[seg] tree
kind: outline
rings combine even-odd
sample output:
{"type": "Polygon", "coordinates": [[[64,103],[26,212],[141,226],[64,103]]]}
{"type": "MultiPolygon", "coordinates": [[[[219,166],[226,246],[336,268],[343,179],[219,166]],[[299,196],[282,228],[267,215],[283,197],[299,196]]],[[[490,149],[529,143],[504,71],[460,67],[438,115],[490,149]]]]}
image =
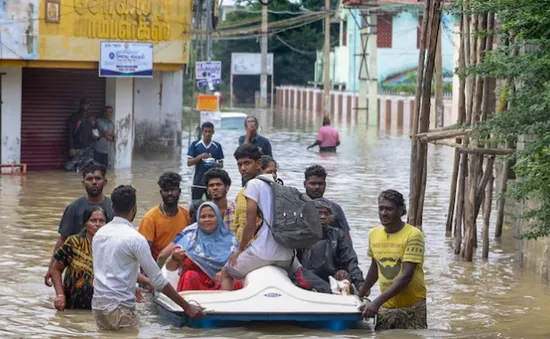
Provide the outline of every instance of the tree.
{"type": "MultiPolygon", "coordinates": [[[[316,59],[316,50],[321,49],[323,45],[323,31],[322,20],[320,20],[303,26],[294,28],[290,27],[275,35],[269,34],[269,53],[274,53],[274,79],[276,85],[290,84],[295,85],[305,85],[314,78],[314,67],[316,59]]],[[[224,84],[221,89],[225,92],[228,90],[230,76],[231,52],[251,52],[258,53],[260,49],[259,38],[249,38],[245,37],[233,40],[219,40],[215,42],[214,49],[215,58],[222,61],[222,76],[224,84]]],[[[319,0],[309,0],[301,4],[284,0],[273,0],[269,5],[269,10],[276,13],[270,13],[268,19],[271,24],[279,21],[297,17],[297,15],[283,12],[299,13],[305,7],[312,12],[322,10],[325,1],[319,0]]],[[[259,25],[259,20],[249,24],[245,24],[255,18],[260,18],[261,3],[253,2],[242,8],[250,11],[237,11],[229,13],[227,19],[217,29],[221,31],[234,27],[246,28],[259,25]]],[[[254,100],[254,92],[259,90],[259,76],[234,76],[234,91],[236,102],[253,104],[254,100]]],[[[338,33],[334,28],[331,32],[333,39],[338,37],[338,33]]]]}
{"type": "Polygon", "coordinates": [[[509,196],[516,199],[536,199],[537,207],[532,208],[523,216],[530,226],[521,236],[531,239],[550,235],[550,0],[471,0],[473,11],[495,13],[500,23],[500,34],[505,42],[495,51],[487,55],[482,65],[472,71],[496,77],[507,81],[507,85],[501,88],[502,99],[508,103],[484,126],[485,132],[490,133],[497,141],[513,143],[523,136],[529,136],[530,142],[526,143],[524,148],[515,154],[516,163],[514,167],[517,179],[509,192],[509,196]]]}

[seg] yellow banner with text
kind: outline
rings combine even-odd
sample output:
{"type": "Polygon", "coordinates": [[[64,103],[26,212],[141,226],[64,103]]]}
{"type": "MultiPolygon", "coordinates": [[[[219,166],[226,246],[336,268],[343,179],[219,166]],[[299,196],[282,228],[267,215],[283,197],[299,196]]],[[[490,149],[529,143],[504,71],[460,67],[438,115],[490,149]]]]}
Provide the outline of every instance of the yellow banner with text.
{"type": "Polygon", "coordinates": [[[129,41],[154,42],[154,49],[153,53],[154,63],[163,63],[180,64],[187,63],[189,58],[189,44],[191,36],[191,28],[192,0],[40,0],[40,7],[39,12],[43,14],[45,19],[39,21],[39,47],[38,60],[99,61],[99,41],[129,41]]]}

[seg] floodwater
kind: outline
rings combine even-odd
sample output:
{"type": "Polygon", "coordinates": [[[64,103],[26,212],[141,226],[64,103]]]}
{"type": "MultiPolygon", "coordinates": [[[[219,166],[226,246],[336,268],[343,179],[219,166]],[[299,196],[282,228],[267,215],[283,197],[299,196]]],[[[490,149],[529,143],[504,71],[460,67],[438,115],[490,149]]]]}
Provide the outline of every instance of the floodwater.
{"type": "MultiPolygon", "coordinates": [[[[228,338],[436,338],[550,338],[548,318],[550,311],[550,287],[517,268],[514,259],[514,241],[508,233],[501,243],[491,242],[490,259],[486,261],[481,260],[479,250],[474,263],[463,262],[453,252],[451,240],[444,235],[452,157],[451,151],[443,147],[430,147],[429,174],[425,206],[424,228],[426,243],[425,268],[428,292],[428,313],[429,331],[390,331],[376,334],[361,330],[335,333],[280,326],[201,331],[174,327],[160,317],[155,305],[150,303],[141,306],[141,326],[138,332],[97,333],[91,312],[78,311],[56,312],[53,306],[54,290],[45,286],[43,280],[53,245],[57,238],[56,228],[65,206],[83,193],[78,175],[60,172],[30,173],[26,176],[0,175],[0,337],[33,338],[100,338],[104,337],[131,338],[157,338],[205,337],[228,338]]],[[[335,124],[341,130],[342,144],[337,155],[323,156],[305,149],[314,139],[321,117],[315,117],[315,123],[304,124],[305,116],[279,113],[274,116],[264,114],[260,119],[266,136],[271,140],[276,158],[280,164],[280,175],[287,185],[302,187],[304,169],[310,164],[322,164],[329,172],[327,196],[341,204],[352,228],[352,234],[362,269],[367,272],[367,243],[369,230],[378,224],[376,198],[381,190],[394,188],[408,195],[410,142],[407,136],[401,133],[359,129],[354,122],[339,121],[335,124]]],[[[138,189],[138,213],[136,225],[148,209],[160,202],[156,179],[165,170],[179,171],[185,178],[181,204],[187,204],[190,196],[189,186],[192,171],[185,164],[187,136],[184,132],[183,140],[184,146],[181,155],[136,156],[132,169],[108,174],[107,193],[117,185],[130,183],[138,189]]],[[[215,139],[223,143],[226,156],[226,167],[235,183],[230,193],[231,198],[237,192],[240,180],[232,155],[239,132],[216,131],[215,139]]]]}

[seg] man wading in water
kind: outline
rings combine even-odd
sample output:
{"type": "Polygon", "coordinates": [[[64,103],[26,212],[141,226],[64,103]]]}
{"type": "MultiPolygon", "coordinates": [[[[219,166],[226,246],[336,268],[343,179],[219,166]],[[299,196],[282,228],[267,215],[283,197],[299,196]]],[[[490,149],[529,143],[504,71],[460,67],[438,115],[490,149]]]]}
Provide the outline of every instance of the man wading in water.
{"type": "Polygon", "coordinates": [[[139,316],[135,308],[136,298],[135,294],[136,282],[144,283],[140,276],[138,280],[138,272],[140,266],[147,275],[153,287],[158,291],[163,293],[182,308],[186,315],[192,318],[204,315],[202,308],[188,303],[176,291],[164,276],[152,257],[149,245],[146,239],[134,229],[132,223],[137,212],[136,199],[136,192],[133,187],[120,185],[111,193],[112,205],[115,215],[112,221],[99,229],[96,233],[92,245],[94,281],[94,292],[92,300],[92,310],[97,325],[100,330],[118,330],[122,328],[137,328],[139,324],[139,316]]]}
{"type": "Polygon", "coordinates": [[[394,190],[388,190],[381,193],[378,200],[380,220],[383,226],[379,226],[370,231],[368,256],[372,258],[370,267],[364,284],[358,296],[362,298],[370,294],[370,288],[379,280],[381,294],[375,300],[363,306],[363,314],[366,318],[377,316],[376,330],[399,329],[427,329],[426,290],[423,268],[425,244],[423,234],[419,229],[403,222],[400,218],[407,213],[402,194],[394,190]]]}
{"type": "MultiPolygon", "coordinates": [[[[67,206],[64,212],[58,228],[59,238],[54,248],[53,254],[64,244],[68,237],[80,233],[82,229],[82,218],[85,211],[97,206],[101,207],[105,211],[108,223],[113,218],[114,214],[111,205],[111,200],[103,194],[104,186],[108,183],[105,177],[106,171],[106,167],[92,160],[91,160],[81,169],[82,175],[82,183],[86,191],[86,195],[77,199],[67,206]]],[[[52,285],[51,278],[51,269],[56,259],[52,256],[45,278],[45,283],[48,287],[52,285]]]]}

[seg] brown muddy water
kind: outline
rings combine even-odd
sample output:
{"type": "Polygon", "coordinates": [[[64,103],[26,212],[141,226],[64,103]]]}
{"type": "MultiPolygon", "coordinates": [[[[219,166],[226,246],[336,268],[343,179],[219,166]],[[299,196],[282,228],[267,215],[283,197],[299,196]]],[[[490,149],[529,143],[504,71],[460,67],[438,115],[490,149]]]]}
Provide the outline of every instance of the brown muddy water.
{"type": "MultiPolygon", "coordinates": [[[[424,229],[426,241],[425,269],[428,291],[428,313],[429,331],[391,331],[375,334],[361,329],[337,333],[281,326],[242,328],[202,331],[175,327],[163,319],[152,302],[141,305],[141,326],[138,332],[97,333],[91,312],[79,311],[56,312],[53,306],[54,290],[43,285],[43,278],[57,235],[56,228],[65,206],[84,192],[78,175],[60,172],[30,173],[26,176],[0,175],[0,337],[13,338],[171,338],[194,337],[230,338],[468,338],[550,338],[550,287],[517,268],[514,259],[514,242],[508,229],[502,242],[491,242],[490,260],[482,261],[478,252],[474,263],[464,263],[453,254],[452,243],[444,234],[452,160],[452,153],[448,148],[430,147],[429,176],[425,206],[424,229]]],[[[381,190],[394,188],[408,195],[410,142],[407,136],[400,133],[358,129],[354,122],[339,121],[336,125],[341,130],[342,144],[337,155],[322,156],[305,148],[313,141],[320,121],[318,116],[314,123],[304,124],[305,117],[287,114],[261,117],[264,133],[272,142],[274,154],[280,165],[279,172],[286,184],[302,188],[304,168],[312,164],[324,165],[329,173],[326,197],[341,203],[351,226],[355,247],[364,273],[369,268],[366,253],[369,230],[378,224],[376,198],[381,190]]],[[[182,154],[172,155],[136,156],[132,169],[108,173],[107,194],[117,185],[130,183],[138,189],[138,213],[136,225],[148,209],[160,202],[156,179],[165,170],[179,171],[185,179],[181,203],[185,205],[189,202],[192,171],[184,164],[188,136],[184,133],[182,154]]],[[[239,131],[217,131],[215,139],[222,142],[226,156],[226,167],[235,183],[229,197],[235,197],[240,180],[232,153],[236,146],[239,131]]]]}

